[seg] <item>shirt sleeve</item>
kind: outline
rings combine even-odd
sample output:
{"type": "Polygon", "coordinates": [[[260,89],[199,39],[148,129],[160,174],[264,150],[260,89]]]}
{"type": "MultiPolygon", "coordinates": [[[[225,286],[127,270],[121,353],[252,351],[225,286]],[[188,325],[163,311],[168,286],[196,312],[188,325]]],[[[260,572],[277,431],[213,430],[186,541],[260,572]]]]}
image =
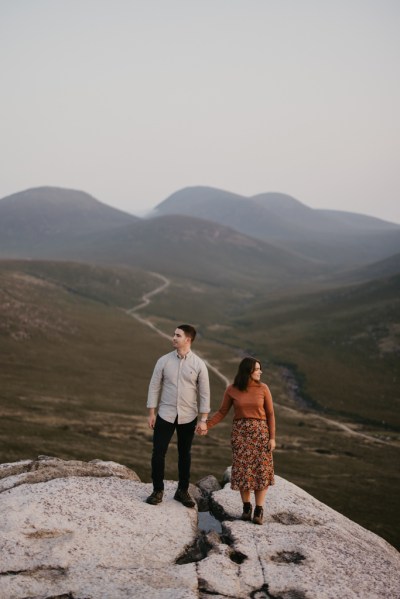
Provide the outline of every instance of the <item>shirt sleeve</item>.
{"type": "Polygon", "coordinates": [[[147,403],[147,408],[156,408],[158,405],[161,389],[162,388],[163,374],[164,361],[161,357],[157,362],[154,369],[149,385],[147,403]]]}
{"type": "Polygon", "coordinates": [[[198,382],[199,404],[199,414],[208,414],[210,411],[210,387],[208,370],[205,363],[202,360],[200,370],[198,376],[198,382]]]}
{"type": "Polygon", "coordinates": [[[270,439],[275,439],[275,420],[273,402],[271,393],[268,387],[265,384],[264,399],[264,407],[266,415],[269,431],[270,439]]]}
{"type": "Polygon", "coordinates": [[[208,430],[220,422],[226,416],[230,409],[232,405],[232,398],[227,388],[224,394],[223,400],[219,409],[207,423],[208,430]]]}

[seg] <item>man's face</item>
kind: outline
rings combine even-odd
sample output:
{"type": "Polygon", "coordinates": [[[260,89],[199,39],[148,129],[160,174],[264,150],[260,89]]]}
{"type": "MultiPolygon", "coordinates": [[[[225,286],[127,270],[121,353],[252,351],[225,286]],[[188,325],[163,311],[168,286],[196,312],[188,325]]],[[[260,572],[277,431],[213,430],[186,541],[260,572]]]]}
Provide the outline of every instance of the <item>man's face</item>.
{"type": "Polygon", "coordinates": [[[186,337],[185,332],[178,328],[175,331],[173,338],[173,345],[176,350],[180,351],[184,351],[189,349],[190,347],[190,337],[186,337]]]}

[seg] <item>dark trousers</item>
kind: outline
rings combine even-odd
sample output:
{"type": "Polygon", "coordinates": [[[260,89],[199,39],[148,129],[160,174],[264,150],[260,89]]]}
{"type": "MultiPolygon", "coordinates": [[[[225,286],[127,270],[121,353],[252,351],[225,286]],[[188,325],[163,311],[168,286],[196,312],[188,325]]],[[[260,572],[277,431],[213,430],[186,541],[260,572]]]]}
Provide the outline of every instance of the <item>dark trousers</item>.
{"type": "Polygon", "coordinates": [[[187,490],[189,486],[191,461],[191,447],[197,422],[197,418],[190,422],[185,424],[178,424],[177,419],[172,423],[166,421],[157,415],[156,422],[154,427],[152,460],[151,461],[153,486],[155,491],[164,490],[164,484],[165,458],[169,444],[175,430],[177,431],[178,453],[178,458],[179,488],[183,490],[187,490]]]}

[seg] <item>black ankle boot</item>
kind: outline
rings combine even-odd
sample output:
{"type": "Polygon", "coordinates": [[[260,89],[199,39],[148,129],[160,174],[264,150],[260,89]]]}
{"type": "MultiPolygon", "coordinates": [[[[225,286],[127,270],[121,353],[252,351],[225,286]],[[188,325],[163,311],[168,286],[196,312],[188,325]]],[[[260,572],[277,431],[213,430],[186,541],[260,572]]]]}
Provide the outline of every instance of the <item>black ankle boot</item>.
{"type": "Polygon", "coordinates": [[[252,506],[250,502],[244,502],[243,505],[243,510],[242,514],[241,519],[245,521],[249,521],[251,520],[252,510],[252,506]]]}
{"type": "Polygon", "coordinates": [[[253,523],[261,525],[261,523],[262,525],[264,520],[263,515],[263,507],[261,506],[256,505],[254,512],[253,521],[253,523]]]}

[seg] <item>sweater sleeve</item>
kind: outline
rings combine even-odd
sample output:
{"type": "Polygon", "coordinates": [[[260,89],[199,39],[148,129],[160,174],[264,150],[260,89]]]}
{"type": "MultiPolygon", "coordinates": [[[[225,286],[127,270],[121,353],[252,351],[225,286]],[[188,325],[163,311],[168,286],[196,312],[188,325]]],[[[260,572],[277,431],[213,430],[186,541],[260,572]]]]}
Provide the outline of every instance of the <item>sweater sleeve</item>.
{"type": "Polygon", "coordinates": [[[229,388],[226,388],[224,395],[223,400],[219,409],[207,423],[208,430],[220,422],[226,416],[230,409],[232,405],[232,398],[229,392],[229,388]]]}
{"type": "Polygon", "coordinates": [[[270,439],[275,439],[276,430],[275,429],[275,420],[273,403],[272,396],[268,387],[265,384],[264,403],[264,407],[265,411],[270,435],[270,439]]]}

